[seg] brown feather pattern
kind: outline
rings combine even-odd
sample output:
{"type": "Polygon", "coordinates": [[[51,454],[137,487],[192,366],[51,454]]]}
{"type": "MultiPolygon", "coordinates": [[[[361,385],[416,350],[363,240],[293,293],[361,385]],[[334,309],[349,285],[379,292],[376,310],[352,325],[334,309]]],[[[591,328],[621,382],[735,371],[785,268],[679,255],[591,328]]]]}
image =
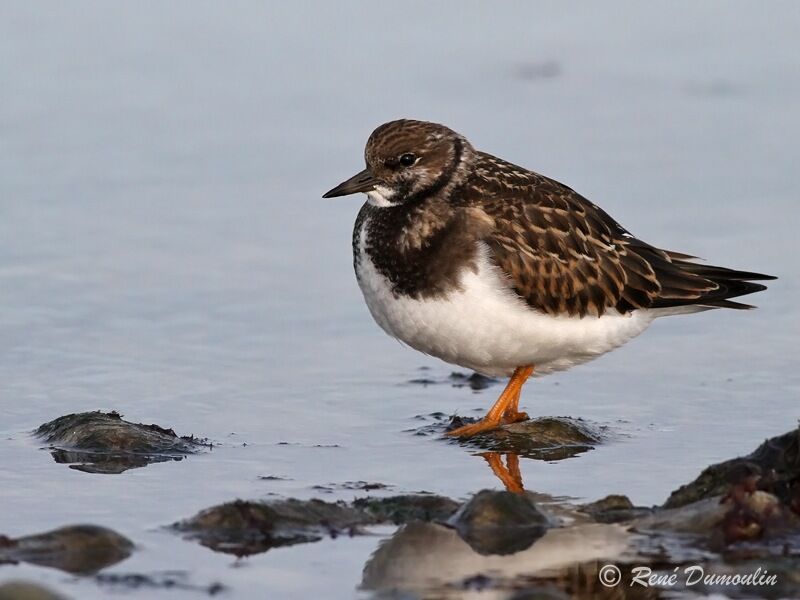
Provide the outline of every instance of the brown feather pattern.
{"type": "Polygon", "coordinates": [[[749,283],[745,279],[765,279],[770,277],[754,273],[744,273],[691,263],[690,255],[660,250],[635,238],[604,211],[565,185],[485,153],[479,153],[471,176],[459,192],[463,195],[456,202],[480,206],[493,220],[496,226],[485,239],[499,268],[507,275],[514,290],[532,307],[549,314],[587,315],[600,316],[612,309],[623,314],[635,309],[665,307],[693,304],[745,307],[736,303],[721,303],[725,298],[763,289],[761,285],[749,283]]]}

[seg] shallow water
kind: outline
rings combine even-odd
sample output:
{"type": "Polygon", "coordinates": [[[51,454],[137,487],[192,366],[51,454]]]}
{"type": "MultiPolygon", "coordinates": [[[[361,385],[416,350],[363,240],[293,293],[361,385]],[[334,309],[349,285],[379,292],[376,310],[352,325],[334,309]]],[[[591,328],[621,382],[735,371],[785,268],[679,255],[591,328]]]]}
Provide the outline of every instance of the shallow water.
{"type": "MultiPolygon", "coordinates": [[[[612,427],[614,441],[561,462],[521,461],[526,488],[558,496],[595,499],[611,492],[628,493],[637,504],[656,504],[709,463],[749,451],[765,438],[791,428],[798,418],[798,213],[796,176],[800,134],[800,7],[792,3],[587,4],[570,12],[557,3],[469,5],[457,11],[444,4],[218,4],[191,2],[151,5],[90,2],[40,5],[6,1],[0,14],[0,343],[0,454],[0,533],[16,536],[80,521],[108,526],[130,537],[140,550],[105,573],[182,571],[191,586],[226,585],[226,598],[281,597],[352,598],[380,536],[333,540],[279,549],[238,562],[159,529],[217,502],[268,495],[346,498],[365,492],[337,489],[325,495],[311,486],[359,480],[389,484],[392,492],[425,490],[458,497],[499,484],[481,459],[458,445],[409,433],[430,412],[469,414],[492,403],[499,386],[476,392],[447,380],[453,368],[405,348],[385,336],[370,319],[352,275],[349,234],[361,199],[320,200],[320,194],[361,168],[363,143],[374,125],[404,115],[444,122],[467,135],[476,146],[560,179],[599,203],[633,232],[658,245],[703,256],[717,263],[779,275],[769,291],[754,297],[758,312],[719,311],[664,320],[628,346],[589,365],[530,383],[522,400],[529,413],[580,417],[612,427]],[[56,463],[27,432],[58,415],[102,408],[218,442],[210,453],[111,475],[87,474],[56,463]],[[409,381],[422,378],[441,382],[424,386],[409,381]]],[[[102,598],[115,588],[32,566],[1,566],[0,581],[21,577],[44,582],[72,597],[102,598]]],[[[199,597],[199,590],[140,589],[130,597],[199,597]]]]}

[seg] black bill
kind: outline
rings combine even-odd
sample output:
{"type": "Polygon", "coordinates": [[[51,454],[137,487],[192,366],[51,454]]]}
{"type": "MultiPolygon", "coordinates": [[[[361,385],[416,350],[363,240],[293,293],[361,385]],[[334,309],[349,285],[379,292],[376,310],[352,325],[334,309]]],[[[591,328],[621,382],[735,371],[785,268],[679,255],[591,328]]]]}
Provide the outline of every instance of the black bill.
{"type": "Polygon", "coordinates": [[[325,193],[322,197],[327,198],[339,197],[361,192],[370,192],[379,182],[371,173],[368,169],[364,170],[325,193]]]}

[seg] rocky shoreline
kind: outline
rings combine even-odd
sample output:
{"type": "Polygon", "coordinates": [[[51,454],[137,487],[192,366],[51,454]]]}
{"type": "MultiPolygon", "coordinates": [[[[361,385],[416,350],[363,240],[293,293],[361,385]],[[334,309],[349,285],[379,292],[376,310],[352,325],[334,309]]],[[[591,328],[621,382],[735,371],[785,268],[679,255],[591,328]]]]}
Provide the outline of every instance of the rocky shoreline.
{"type": "MultiPolygon", "coordinates": [[[[464,501],[427,493],[359,497],[350,502],[307,499],[231,500],[164,527],[212,550],[241,557],[328,538],[369,534],[376,525],[394,525],[397,530],[381,543],[364,568],[362,588],[380,595],[401,590],[409,598],[441,597],[458,598],[467,589],[491,590],[496,598],[652,598],[665,591],[709,594],[723,585],[728,596],[800,598],[800,427],[767,440],[750,454],[706,467],[694,480],[673,491],[661,506],[637,507],[622,493],[580,506],[523,489],[514,461],[520,456],[553,456],[602,442],[606,431],[577,419],[547,417],[510,425],[465,444],[493,456],[506,455],[507,464],[487,459],[508,490],[479,490],[464,501]],[[619,569],[619,581],[612,587],[603,586],[601,570],[610,564],[619,569]],[[704,576],[690,585],[677,576],[687,570],[704,576]],[[774,577],[776,582],[764,588],[764,577],[774,577]],[[654,585],[639,585],[644,577],[654,585]]],[[[39,427],[33,434],[47,445],[55,460],[89,473],[115,474],[153,462],[180,460],[214,448],[211,442],[191,436],[178,437],[172,429],[124,421],[117,413],[94,412],[66,415],[39,427]]],[[[102,569],[125,560],[135,551],[135,543],[110,529],[89,525],[68,525],[56,530],[15,538],[0,536],[0,564],[23,562],[102,579],[102,569]]],[[[422,432],[430,434],[462,423],[437,419],[422,432]]],[[[362,482],[354,489],[386,491],[386,486],[362,482]]],[[[0,598],[24,597],[17,581],[11,596],[0,587],[0,598]]],[[[217,583],[203,591],[213,594],[225,588],[217,583]]],[[[138,581],[146,575],[130,575],[126,582],[138,581]]]]}

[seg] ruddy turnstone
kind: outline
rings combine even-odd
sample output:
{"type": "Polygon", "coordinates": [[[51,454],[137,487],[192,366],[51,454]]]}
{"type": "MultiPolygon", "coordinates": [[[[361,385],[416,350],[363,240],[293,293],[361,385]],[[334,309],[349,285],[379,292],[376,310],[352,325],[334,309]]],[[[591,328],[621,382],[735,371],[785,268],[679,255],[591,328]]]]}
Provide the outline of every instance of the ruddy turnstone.
{"type": "Polygon", "coordinates": [[[466,138],[441,124],[405,119],[384,123],[371,134],[365,148],[366,169],[324,194],[324,199],[363,192],[368,196],[357,217],[352,240],[356,276],[372,316],[385,332],[422,352],[487,375],[511,376],[506,388],[482,420],[449,432],[454,436],[468,436],[528,417],[518,409],[521,389],[528,377],[566,369],[607,353],[642,333],[655,318],[716,308],[753,308],[730,299],[766,289],[753,281],[775,279],[771,276],[697,263],[692,255],[660,249],[635,237],[599,207],[564,184],[475,149],[466,138]]]}

